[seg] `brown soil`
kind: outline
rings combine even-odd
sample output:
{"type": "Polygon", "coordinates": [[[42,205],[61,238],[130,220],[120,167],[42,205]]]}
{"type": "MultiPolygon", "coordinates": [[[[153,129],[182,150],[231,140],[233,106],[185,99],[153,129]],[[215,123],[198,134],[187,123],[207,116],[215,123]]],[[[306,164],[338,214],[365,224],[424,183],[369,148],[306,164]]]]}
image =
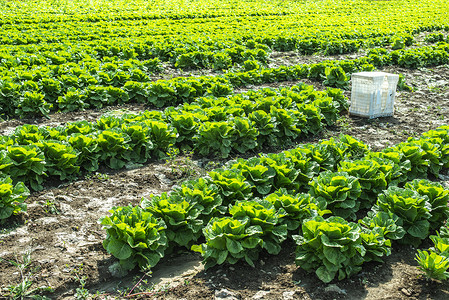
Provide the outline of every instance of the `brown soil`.
{"type": "MultiPolygon", "coordinates": [[[[231,266],[217,266],[205,271],[200,262],[202,257],[183,249],[163,259],[152,271],[152,275],[136,272],[124,278],[114,278],[107,269],[115,260],[101,247],[105,234],[97,220],[106,214],[114,206],[138,204],[142,197],[167,191],[175,184],[189,176],[200,176],[206,171],[198,166],[205,166],[205,160],[192,160],[188,157],[178,157],[174,168],[164,162],[154,162],[137,169],[114,172],[104,171],[73,183],[56,186],[52,182],[44,191],[33,193],[28,200],[28,212],[11,219],[0,228],[0,281],[1,295],[8,295],[8,287],[19,285],[25,275],[34,283],[29,290],[40,287],[52,287],[55,291],[43,293],[50,299],[72,299],[81,294],[79,278],[86,276],[86,289],[97,299],[133,298],[160,299],[211,299],[215,297],[223,299],[424,299],[449,299],[449,283],[423,279],[414,260],[416,250],[409,247],[394,247],[392,255],[385,259],[385,264],[373,263],[365,265],[362,272],[351,278],[326,284],[321,283],[314,274],[308,274],[294,265],[294,246],[290,241],[285,244],[281,253],[276,256],[263,255],[254,269],[243,263],[231,266]],[[30,253],[31,263],[22,276],[18,268],[8,261],[21,262],[26,251],[30,253]],[[184,172],[180,172],[179,166],[184,166],[184,172]]],[[[336,126],[327,129],[321,136],[306,141],[311,142],[341,134],[349,134],[370,145],[373,150],[379,150],[447,123],[449,119],[449,66],[444,66],[431,69],[411,70],[392,68],[385,71],[405,74],[408,83],[417,88],[415,92],[398,92],[394,117],[370,120],[344,115],[336,126]]],[[[87,111],[78,113],[52,115],[51,119],[34,121],[39,124],[56,125],[79,119],[94,120],[104,111],[87,111]]],[[[0,124],[0,131],[5,135],[24,121],[9,121],[0,124]]],[[[449,187],[447,170],[439,180],[449,187]]],[[[319,89],[325,88],[316,82],[305,81],[313,84],[319,89]]],[[[131,110],[143,109],[138,106],[125,106],[131,110]]],[[[269,85],[269,86],[292,85],[296,82],[269,85]]]]}

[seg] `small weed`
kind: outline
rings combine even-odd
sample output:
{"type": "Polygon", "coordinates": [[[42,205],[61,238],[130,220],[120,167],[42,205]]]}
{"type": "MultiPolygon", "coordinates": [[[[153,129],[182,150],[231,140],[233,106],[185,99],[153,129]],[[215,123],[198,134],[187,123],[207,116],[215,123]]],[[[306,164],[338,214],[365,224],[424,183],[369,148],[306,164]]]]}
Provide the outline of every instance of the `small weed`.
{"type": "Polygon", "coordinates": [[[42,203],[44,211],[47,213],[54,214],[60,214],[60,212],[56,206],[56,204],[55,202],[48,199],[47,199],[45,203],[42,203]]]}
{"type": "Polygon", "coordinates": [[[77,288],[75,294],[76,299],[82,300],[86,299],[90,296],[90,292],[85,287],[88,277],[87,275],[81,275],[81,274],[83,270],[83,264],[82,264],[77,267],[74,267],[71,273],[75,278],[73,279],[81,285],[77,288]]]}
{"type": "Polygon", "coordinates": [[[342,129],[343,132],[349,131],[352,127],[350,121],[350,119],[346,116],[341,116],[337,121],[337,125],[339,125],[342,129]]]}
{"type": "Polygon", "coordinates": [[[94,174],[87,174],[85,178],[88,180],[96,179],[101,181],[105,181],[109,180],[109,175],[104,173],[95,172],[94,174]]]}
{"type": "MultiPolygon", "coordinates": [[[[45,287],[31,288],[34,283],[35,276],[34,275],[38,268],[38,267],[31,268],[31,251],[27,250],[22,256],[21,262],[16,255],[15,261],[9,260],[5,260],[8,262],[19,270],[21,280],[19,284],[15,285],[11,285],[7,287],[9,294],[1,296],[6,296],[9,299],[23,299],[27,298],[38,299],[50,299],[45,296],[38,295],[38,293],[43,292],[53,292],[53,289],[50,287],[45,287]]],[[[4,260],[0,258],[0,261],[4,260]]]]}
{"type": "Polygon", "coordinates": [[[293,281],[293,284],[298,285],[302,284],[301,283],[301,280],[296,280],[298,281],[293,281]]]}
{"type": "Polygon", "coordinates": [[[95,178],[101,181],[105,181],[109,180],[109,176],[108,174],[100,173],[95,173],[95,178]]]}
{"type": "Polygon", "coordinates": [[[196,164],[192,159],[193,155],[193,151],[184,151],[181,156],[178,148],[171,148],[167,154],[168,156],[165,165],[170,168],[170,173],[178,177],[191,177],[203,175],[196,164]]]}
{"type": "Polygon", "coordinates": [[[445,86],[433,85],[429,85],[431,86],[428,86],[429,91],[433,93],[442,93],[447,91],[448,89],[449,91],[449,87],[445,86]]]}

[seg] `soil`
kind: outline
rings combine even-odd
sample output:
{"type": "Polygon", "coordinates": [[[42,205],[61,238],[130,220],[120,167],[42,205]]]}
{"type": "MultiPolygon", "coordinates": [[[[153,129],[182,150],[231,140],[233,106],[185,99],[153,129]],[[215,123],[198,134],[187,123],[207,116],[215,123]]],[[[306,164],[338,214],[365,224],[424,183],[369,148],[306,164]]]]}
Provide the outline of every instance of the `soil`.
{"type": "MultiPolygon", "coordinates": [[[[168,191],[176,184],[185,179],[204,175],[208,160],[181,156],[174,162],[156,161],[136,169],[117,171],[104,170],[76,182],[63,184],[51,183],[41,192],[35,192],[27,199],[28,211],[11,219],[0,227],[0,295],[8,295],[8,289],[18,285],[27,277],[32,284],[28,290],[50,287],[54,290],[39,292],[51,299],[80,299],[83,292],[89,292],[91,298],[102,299],[232,299],[449,299],[449,283],[423,279],[414,259],[416,248],[395,245],[391,254],[383,264],[371,263],[364,265],[362,272],[348,279],[324,285],[313,273],[309,274],[294,264],[294,243],[287,242],[278,256],[262,255],[254,269],[244,263],[233,265],[216,266],[207,270],[202,267],[200,255],[182,249],[165,258],[148,274],[135,272],[123,278],[114,278],[107,268],[115,261],[101,246],[106,234],[97,221],[114,206],[137,205],[143,197],[168,191]],[[31,263],[22,271],[11,262],[22,263],[28,252],[31,263]]],[[[390,68],[383,71],[404,74],[408,84],[415,88],[415,92],[398,92],[395,104],[395,113],[393,117],[380,118],[370,120],[344,114],[335,126],[327,128],[323,134],[301,142],[316,142],[322,139],[343,134],[349,134],[368,144],[372,150],[379,150],[449,122],[449,65],[433,68],[414,70],[390,68]]],[[[54,126],[75,120],[94,120],[104,112],[115,108],[103,110],[51,115],[50,120],[13,120],[0,123],[0,134],[10,133],[18,125],[29,122],[54,126]]],[[[449,177],[446,170],[438,180],[449,188],[449,177]]],[[[127,105],[119,108],[134,111],[143,110],[143,106],[127,105]]],[[[285,82],[280,84],[265,85],[270,87],[289,86],[298,82],[285,82]]],[[[304,81],[320,89],[326,88],[316,82],[304,81]]],[[[285,56],[275,58],[281,63],[289,58],[285,56]]],[[[425,241],[422,247],[428,247],[425,241]]]]}

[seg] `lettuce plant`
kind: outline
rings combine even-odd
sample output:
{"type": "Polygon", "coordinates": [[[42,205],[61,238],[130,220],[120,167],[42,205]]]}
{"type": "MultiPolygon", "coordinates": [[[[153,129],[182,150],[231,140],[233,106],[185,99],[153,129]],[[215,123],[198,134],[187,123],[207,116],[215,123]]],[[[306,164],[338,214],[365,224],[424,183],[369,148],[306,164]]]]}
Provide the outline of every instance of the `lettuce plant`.
{"type": "Polygon", "coordinates": [[[394,214],[399,218],[397,222],[398,225],[403,227],[406,233],[400,241],[402,243],[417,246],[429,235],[430,224],[429,219],[432,217],[431,212],[432,207],[427,196],[421,196],[418,192],[408,189],[404,189],[393,186],[379,195],[376,205],[373,208],[374,211],[383,211],[389,214],[390,218],[394,218],[394,214]]]}
{"type": "Polygon", "coordinates": [[[408,180],[412,180],[419,177],[427,177],[428,173],[438,174],[442,164],[438,161],[442,154],[438,151],[438,147],[428,142],[423,141],[421,142],[414,141],[410,142],[401,143],[393,147],[385,149],[384,152],[398,152],[403,154],[403,160],[409,160],[411,164],[411,170],[407,174],[408,180]]]}
{"type": "Polygon", "coordinates": [[[402,226],[398,225],[399,221],[399,217],[396,215],[391,215],[383,211],[377,211],[370,210],[372,211],[368,211],[367,216],[362,219],[359,219],[358,222],[364,227],[368,229],[372,230],[376,228],[382,228],[382,234],[387,238],[393,240],[398,240],[402,239],[405,234],[405,231],[402,226]]]}
{"type": "Polygon", "coordinates": [[[287,110],[283,109],[278,109],[272,105],[270,108],[270,114],[273,116],[275,125],[278,131],[274,133],[278,137],[278,142],[282,145],[289,145],[295,139],[299,136],[301,132],[300,128],[296,128],[297,121],[297,117],[292,113],[287,110]]]}
{"type": "Polygon", "coordinates": [[[283,152],[278,154],[269,154],[260,158],[262,164],[272,168],[275,170],[275,174],[273,184],[273,189],[285,188],[291,190],[297,190],[299,186],[297,180],[300,170],[296,168],[294,161],[290,159],[283,152]]]}
{"type": "Polygon", "coordinates": [[[72,87],[70,88],[69,88],[66,94],[58,97],[58,105],[59,109],[63,112],[69,112],[74,111],[83,110],[88,107],[88,105],[85,101],[87,97],[87,96],[84,92],[80,92],[80,91],[73,87],[72,87]]]}
{"type": "Polygon", "coordinates": [[[165,232],[165,225],[163,221],[154,217],[150,212],[145,211],[139,207],[125,206],[127,207],[116,207],[109,211],[112,215],[101,218],[99,222],[107,232],[106,238],[103,242],[103,246],[105,250],[119,260],[119,268],[125,275],[128,270],[132,270],[137,266],[141,269],[147,269],[155,266],[163,256],[168,244],[165,232]]]}
{"type": "Polygon", "coordinates": [[[319,173],[320,167],[318,163],[312,159],[310,154],[311,152],[309,149],[301,147],[284,152],[286,158],[293,163],[293,169],[297,171],[296,178],[294,181],[295,187],[298,191],[307,191],[310,189],[309,182],[319,173]]]}
{"type": "Polygon", "coordinates": [[[187,246],[198,239],[201,235],[201,231],[203,227],[203,221],[199,217],[201,213],[201,206],[196,203],[193,199],[184,198],[182,194],[176,192],[169,195],[166,192],[158,196],[151,195],[150,199],[142,199],[141,205],[145,210],[150,212],[155,216],[164,220],[167,226],[166,233],[169,242],[173,242],[180,246],[187,246]]]}
{"type": "Polygon", "coordinates": [[[265,200],[273,204],[276,210],[282,209],[286,212],[285,216],[281,217],[279,223],[287,225],[287,230],[292,231],[297,230],[303,222],[304,220],[318,216],[322,216],[331,212],[323,208],[323,205],[314,198],[308,194],[295,194],[297,195],[288,194],[285,189],[281,189],[267,196],[264,200],[265,200]]]}
{"type": "Polygon", "coordinates": [[[112,169],[120,169],[124,167],[126,163],[126,161],[122,155],[130,150],[129,141],[130,143],[130,137],[118,128],[113,128],[111,129],[102,131],[96,138],[100,150],[99,152],[101,155],[99,160],[104,162],[112,169]]]}
{"type": "Polygon", "coordinates": [[[424,152],[423,158],[428,162],[428,168],[427,172],[429,176],[431,174],[435,176],[438,176],[441,169],[447,162],[448,158],[443,157],[442,153],[440,148],[442,143],[442,140],[436,138],[430,139],[420,138],[422,139],[415,139],[409,138],[408,143],[412,145],[416,145],[420,147],[424,152]]]}
{"type": "Polygon", "coordinates": [[[361,194],[361,186],[357,178],[345,172],[335,172],[327,171],[322,173],[309,183],[311,187],[310,194],[315,197],[318,201],[326,204],[328,209],[331,210],[334,215],[339,216],[345,219],[349,218],[354,219],[356,218],[356,213],[360,207],[360,203],[359,198],[361,194]]]}
{"type": "Polygon", "coordinates": [[[13,135],[15,143],[19,145],[27,145],[36,143],[43,140],[44,136],[42,132],[37,125],[25,124],[25,125],[17,127],[14,131],[13,135]]]}
{"type": "Polygon", "coordinates": [[[297,104],[298,108],[299,111],[305,116],[306,120],[305,124],[304,125],[301,129],[302,129],[303,134],[310,134],[315,135],[322,131],[323,127],[323,124],[322,119],[324,118],[321,113],[321,109],[316,106],[312,104],[297,104]]]}
{"type": "Polygon", "coordinates": [[[52,104],[47,103],[44,99],[44,95],[40,93],[28,91],[24,93],[22,97],[20,97],[15,112],[15,114],[21,118],[34,117],[42,117],[40,116],[48,117],[51,107],[52,109],[52,104]]]}
{"type": "Polygon", "coordinates": [[[444,189],[442,185],[438,183],[429,181],[424,179],[416,179],[411,182],[406,183],[405,188],[410,189],[417,191],[420,195],[427,196],[429,200],[431,207],[431,213],[432,215],[429,219],[431,229],[436,229],[442,226],[444,221],[448,220],[449,214],[449,209],[448,205],[449,201],[449,190],[444,189]]]}
{"type": "Polygon", "coordinates": [[[184,182],[180,187],[175,187],[172,192],[171,196],[175,195],[179,197],[184,198],[184,200],[197,206],[197,208],[200,212],[198,218],[202,220],[204,224],[207,224],[211,218],[220,214],[226,213],[227,208],[222,205],[222,199],[219,188],[209,180],[202,178],[198,179],[184,182]]]}
{"type": "Polygon", "coordinates": [[[0,136],[0,151],[5,150],[10,146],[15,144],[15,142],[13,138],[9,136],[0,136]]]}
{"type": "Polygon", "coordinates": [[[184,112],[185,113],[177,112],[175,113],[171,113],[169,117],[170,121],[172,125],[178,131],[179,135],[176,141],[177,145],[183,146],[185,147],[187,143],[189,146],[193,146],[193,137],[198,129],[199,126],[198,119],[194,113],[184,112]]]}
{"type": "Polygon", "coordinates": [[[418,249],[418,253],[416,255],[415,259],[418,263],[418,268],[425,273],[426,277],[435,279],[440,280],[445,280],[449,279],[449,257],[441,255],[435,252],[431,251],[422,250],[418,249]]]}
{"type": "Polygon", "coordinates": [[[361,186],[361,194],[360,196],[361,208],[370,208],[375,202],[379,193],[383,191],[387,187],[387,183],[385,178],[385,174],[380,170],[380,164],[374,160],[366,159],[358,160],[342,161],[337,171],[349,173],[348,174],[357,178],[361,186]]]}
{"type": "Polygon", "coordinates": [[[34,190],[43,190],[42,184],[44,180],[45,172],[45,158],[43,152],[35,145],[22,146],[12,145],[7,148],[7,150],[0,151],[0,170],[1,170],[10,176],[13,182],[23,182],[28,185],[34,190]]]}
{"type": "Polygon", "coordinates": [[[210,155],[218,155],[224,158],[228,157],[232,149],[231,147],[233,140],[234,142],[233,127],[227,122],[205,122],[201,124],[197,133],[193,138],[194,140],[196,150],[200,154],[205,156],[210,155]]]}
{"type": "Polygon", "coordinates": [[[27,206],[24,202],[29,195],[29,191],[22,181],[14,185],[12,179],[8,176],[6,177],[0,177],[0,223],[1,223],[12,215],[17,213],[21,211],[26,211],[27,206]]]}
{"type": "Polygon", "coordinates": [[[75,179],[80,167],[77,164],[77,154],[73,148],[65,142],[61,142],[53,140],[45,140],[37,144],[43,152],[45,157],[45,165],[48,175],[53,176],[58,176],[61,181],[67,180],[71,180],[75,179]]]}
{"type": "Polygon", "coordinates": [[[215,265],[225,263],[234,264],[243,259],[250,265],[254,267],[254,262],[258,259],[263,241],[261,237],[263,233],[262,228],[257,225],[251,226],[249,218],[239,219],[235,219],[231,217],[224,217],[220,218],[213,218],[202,231],[206,240],[202,245],[192,245],[191,250],[202,253],[203,259],[203,264],[206,269],[215,265]]]}
{"type": "Polygon", "coordinates": [[[242,174],[242,171],[237,169],[217,169],[208,173],[208,174],[212,183],[216,185],[219,189],[221,197],[223,200],[223,205],[227,206],[228,205],[233,203],[238,200],[249,200],[252,196],[252,187],[251,185],[242,174]]]}
{"type": "Polygon", "coordinates": [[[441,236],[442,235],[438,234],[430,237],[434,246],[427,251],[418,249],[418,252],[415,258],[419,265],[418,268],[425,273],[427,278],[433,278],[439,280],[445,280],[449,279],[449,238],[441,236]]]}
{"type": "Polygon", "coordinates": [[[404,154],[397,152],[369,152],[365,158],[375,161],[379,164],[379,169],[385,174],[385,178],[388,186],[398,185],[407,181],[408,174],[411,170],[411,164],[410,160],[406,159],[404,154]]]}
{"type": "Polygon", "coordinates": [[[246,118],[236,117],[228,121],[234,123],[234,138],[232,142],[231,147],[240,153],[246,153],[246,152],[256,148],[258,146],[257,142],[257,138],[259,134],[255,125],[254,127],[255,123],[246,118]]]}
{"type": "Polygon", "coordinates": [[[307,221],[302,224],[302,235],[292,236],[297,245],[295,253],[296,257],[295,260],[296,264],[308,272],[314,271],[318,278],[327,284],[336,277],[340,280],[355,274],[361,270],[361,266],[364,261],[366,250],[362,244],[362,240],[360,232],[360,227],[355,223],[351,223],[346,221],[342,218],[334,216],[327,219],[319,216],[307,221]]]}
{"type": "Polygon", "coordinates": [[[80,133],[75,133],[67,138],[67,142],[75,149],[76,153],[77,160],[76,164],[87,171],[93,172],[99,169],[98,161],[101,155],[99,151],[97,140],[91,135],[84,135],[80,133]]]}
{"type": "Polygon", "coordinates": [[[152,83],[148,89],[147,102],[159,108],[165,106],[173,105],[176,104],[176,92],[172,85],[167,81],[159,80],[159,81],[152,83]]]}
{"type": "Polygon", "coordinates": [[[247,160],[241,159],[234,161],[229,162],[229,167],[232,169],[237,169],[242,171],[242,175],[246,180],[252,186],[254,195],[264,196],[270,193],[273,187],[274,179],[276,175],[275,169],[269,166],[263,165],[263,159],[254,157],[247,160]]]}
{"type": "Polygon", "coordinates": [[[325,125],[331,126],[335,124],[337,119],[338,113],[338,111],[334,104],[332,98],[328,97],[320,97],[315,100],[314,100],[312,104],[319,109],[321,116],[322,114],[323,124],[325,121],[325,125]]]}
{"type": "Polygon", "coordinates": [[[151,129],[143,123],[137,122],[123,124],[121,128],[125,134],[129,136],[130,139],[128,143],[129,147],[129,151],[124,152],[122,156],[127,161],[135,163],[144,163],[148,161],[154,148],[154,145],[150,138],[151,129]]]}
{"type": "Polygon", "coordinates": [[[364,261],[367,262],[372,261],[383,262],[382,259],[383,256],[389,256],[391,253],[391,242],[389,239],[385,238],[383,228],[379,227],[375,227],[371,229],[364,228],[362,227],[360,233],[362,244],[366,250],[366,254],[364,256],[364,261]]]}
{"type": "Polygon", "coordinates": [[[346,147],[345,153],[347,154],[345,156],[352,159],[352,160],[364,158],[363,157],[370,152],[368,147],[367,145],[351,136],[347,135],[343,135],[339,137],[339,141],[346,147]]]}
{"type": "Polygon", "coordinates": [[[331,140],[323,142],[319,144],[306,144],[305,147],[309,152],[308,156],[320,166],[320,171],[336,171],[338,164],[345,156],[346,147],[344,147],[342,143],[337,143],[332,138],[331,140]]]}
{"type": "Polygon", "coordinates": [[[431,130],[427,132],[423,133],[423,137],[426,138],[434,143],[439,145],[441,153],[441,161],[443,164],[443,168],[449,168],[449,126],[445,125],[447,126],[442,126],[434,130],[431,130]]]}
{"type": "Polygon", "coordinates": [[[86,135],[93,132],[94,130],[94,126],[92,123],[85,120],[81,120],[83,121],[77,121],[68,123],[64,126],[62,131],[64,135],[69,136],[76,133],[80,133],[86,135]]]}
{"type": "Polygon", "coordinates": [[[261,236],[263,241],[261,246],[269,253],[275,255],[279,253],[281,249],[281,244],[287,237],[287,224],[280,225],[280,218],[284,217],[287,213],[282,208],[276,209],[275,207],[271,202],[262,200],[258,201],[252,200],[254,201],[237,201],[234,205],[230,205],[229,212],[235,219],[244,219],[249,218],[249,222],[251,226],[259,226],[262,230],[262,234],[261,236]]]}
{"type": "MultiPolygon", "coordinates": [[[[162,158],[166,156],[165,154],[169,148],[175,144],[178,136],[176,129],[169,124],[161,121],[145,120],[144,123],[149,127],[150,131],[150,139],[153,145],[152,156],[158,159],[162,158]]],[[[148,147],[148,145],[144,147],[148,147]]]]}
{"type": "Polygon", "coordinates": [[[277,139],[273,133],[280,131],[275,126],[275,120],[272,115],[262,110],[256,110],[251,112],[248,116],[249,120],[253,122],[255,128],[257,128],[259,134],[257,137],[257,142],[259,147],[268,146],[273,146],[277,144],[277,139]]]}

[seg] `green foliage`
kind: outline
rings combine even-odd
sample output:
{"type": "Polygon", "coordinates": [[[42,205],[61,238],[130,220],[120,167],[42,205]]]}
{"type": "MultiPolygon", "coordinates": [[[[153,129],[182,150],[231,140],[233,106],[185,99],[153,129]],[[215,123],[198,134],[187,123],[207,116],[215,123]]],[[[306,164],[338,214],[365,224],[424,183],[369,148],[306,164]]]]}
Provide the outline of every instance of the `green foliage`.
{"type": "Polygon", "coordinates": [[[82,110],[88,107],[88,104],[85,103],[85,99],[88,97],[85,94],[78,91],[74,88],[70,88],[64,96],[59,96],[58,101],[58,105],[59,109],[63,112],[68,112],[82,110]]]}
{"type": "Polygon", "coordinates": [[[252,191],[254,195],[263,196],[268,194],[272,191],[273,187],[274,179],[276,175],[276,170],[269,166],[264,165],[261,158],[254,157],[247,160],[241,159],[234,161],[229,162],[230,168],[235,169],[241,170],[241,173],[245,179],[252,187],[252,191]]]}
{"type": "Polygon", "coordinates": [[[6,177],[0,177],[0,223],[1,223],[12,215],[20,212],[21,211],[26,211],[27,206],[24,202],[29,195],[29,191],[22,181],[14,185],[12,179],[8,176],[6,177]]]}
{"type": "Polygon", "coordinates": [[[347,89],[349,85],[349,78],[346,76],[346,72],[340,67],[326,67],[324,72],[325,76],[325,80],[323,81],[323,85],[333,87],[347,89]]]}
{"type": "MultiPolygon", "coordinates": [[[[149,128],[150,136],[150,140],[154,147],[152,150],[152,154],[154,157],[159,159],[165,157],[165,153],[171,146],[175,144],[178,136],[176,129],[169,124],[159,121],[148,120],[144,122],[149,128]]],[[[149,143],[144,143],[145,150],[151,147],[149,143]]]]}
{"type": "Polygon", "coordinates": [[[190,198],[183,198],[182,194],[176,192],[169,195],[166,193],[161,194],[161,196],[156,196],[152,195],[149,199],[143,199],[141,205],[144,209],[150,212],[157,217],[163,219],[167,225],[166,234],[169,241],[181,246],[187,246],[198,239],[200,237],[203,226],[203,221],[198,217],[201,213],[201,207],[194,201],[190,198]]]}
{"type": "Polygon", "coordinates": [[[8,174],[15,183],[20,182],[27,184],[34,190],[42,190],[42,184],[44,180],[45,172],[45,158],[43,153],[36,145],[20,146],[13,145],[8,147],[7,150],[0,151],[0,169],[6,174],[8,174]]]}
{"type": "Polygon", "coordinates": [[[252,200],[254,201],[238,201],[233,205],[230,206],[229,213],[236,219],[244,220],[249,219],[250,226],[260,226],[262,233],[261,237],[263,241],[261,246],[269,253],[275,255],[279,253],[281,249],[281,244],[287,237],[287,224],[279,224],[281,218],[285,216],[286,212],[281,208],[277,209],[271,202],[262,200],[258,201],[252,200]]]}
{"type": "Polygon", "coordinates": [[[385,178],[389,186],[395,185],[399,185],[407,181],[408,174],[411,170],[411,164],[410,160],[406,159],[405,155],[397,152],[390,151],[388,152],[371,152],[365,157],[377,162],[380,166],[380,170],[385,174],[385,178]]]}
{"type": "Polygon", "coordinates": [[[295,261],[298,266],[309,272],[315,270],[315,273],[320,280],[326,283],[330,282],[336,277],[340,280],[353,275],[359,272],[365,256],[366,250],[362,243],[360,228],[357,224],[348,222],[339,217],[331,217],[327,219],[319,216],[302,223],[302,235],[293,236],[297,246],[295,253],[295,261]]]}
{"type": "Polygon", "coordinates": [[[442,226],[444,221],[446,221],[449,217],[449,209],[448,205],[449,201],[449,190],[443,188],[441,184],[433,182],[423,179],[416,179],[412,181],[405,184],[405,188],[414,190],[423,196],[427,196],[429,200],[431,207],[431,213],[432,215],[429,219],[431,231],[442,226]]]}
{"type": "Polygon", "coordinates": [[[73,133],[67,140],[68,142],[75,150],[77,154],[76,156],[77,158],[76,165],[79,166],[87,171],[92,172],[96,171],[99,167],[98,162],[101,155],[99,151],[97,140],[92,136],[88,135],[84,135],[80,133],[73,133]]]}
{"type": "Polygon", "coordinates": [[[151,213],[143,210],[139,207],[125,206],[127,207],[116,207],[109,211],[113,215],[101,218],[99,221],[107,233],[106,239],[102,242],[105,250],[119,260],[120,267],[125,273],[129,270],[133,269],[137,266],[142,269],[147,269],[155,266],[163,256],[168,245],[165,233],[165,225],[163,221],[154,217],[151,213]]]}
{"type": "Polygon", "coordinates": [[[72,147],[65,142],[47,140],[37,144],[44,154],[45,158],[45,167],[48,175],[53,176],[58,176],[61,181],[67,180],[71,180],[75,179],[80,167],[77,164],[78,161],[76,152],[72,147]]]}
{"type": "Polygon", "coordinates": [[[200,125],[197,134],[193,138],[196,150],[203,156],[211,155],[217,155],[223,158],[228,157],[231,151],[231,145],[234,139],[233,132],[234,132],[233,128],[229,123],[225,122],[205,122],[200,125]]]}
{"type": "Polygon", "coordinates": [[[361,234],[362,244],[366,250],[366,254],[364,256],[364,261],[367,262],[372,261],[383,262],[382,257],[385,256],[389,256],[391,253],[391,241],[385,238],[384,232],[383,228],[379,227],[375,227],[371,229],[361,228],[361,234]]]}
{"type": "Polygon", "coordinates": [[[425,273],[426,277],[435,279],[440,280],[445,280],[449,279],[449,272],[447,271],[449,267],[449,241],[448,237],[438,234],[436,235],[430,236],[434,246],[429,249],[429,251],[418,250],[418,252],[415,258],[419,265],[418,268],[425,273]]]}
{"type": "Polygon", "coordinates": [[[399,78],[398,82],[397,87],[399,91],[405,91],[412,92],[414,88],[408,85],[407,86],[406,80],[403,74],[399,74],[399,78]]]}
{"type": "MultiPolygon", "coordinates": [[[[128,143],[130,150],[125,152],[122,156],[127,161],[134,163],[143,163],[147,162],[150,157],[155,146],[151,140],[151,128],[145,124],[140,122],[131,123],[123,124],[121,128],[125,134],[129,136],[130,139],[128,143]]],[[[162,144],[161,147],[168,146],[163,144],[162,144]]]]}
{"type": "Polygon", "coordinates": [[[25,92],[21,98],[20,96],[15,113],[16,115],[22,118],[35,117],[48,117],[52,105],[47,103],[44,99],[44,95],[40,93],[34,92],[25,92]]]}
{"type": "Polygon", "coordinates": [[[101,155],[99,159],[100,161],[105,162],[107,166],[113,169],[119,169],[125,166],[126,162],[123,156],[128,151],[131,150],[129,145],[130,137],[117,128],[102,131],[96,138],[101,155]]]}
{"type": "Polygon", "coordinates": [[[206,269],[215,265],[225,263],[234,264],[243,259],[250,265],[254,267],[254,263],[258,258],[263,241],[261,237],[263,233],[262,228],[257,225],[251,226],[249,218],[240,219],[236,219],[229,217],[223,217],[221,218],[213,218],[203,230],[206,242],[200,245],[192,245],[191,250],[202,253],[203,259],[203,264],[206,269]]]}
{"type": "Polygon", "coordinates": [[[415,258],[418,263],[418,268],[425,273],[426,277],[435,279],[440,280],[447,280],[449,277],[449,271],[448,273],[449,265],[449,260],[447,256],[443,256],[437,253],[431,251],[427,251],[418,249],[418,253],[415,258]]]}
{"type": "Polygon", "coordinates": [[[370,210],[372,211],[368,211],[367,216],[362,219],[358,221],[361,225],[368,229],[381,228],[383,236],[389,239],[394,240],[398,240],[402,239],[405,234],[405,231],[402,226],[398,225],[399,221],[399,216],[382,211],[376,211],[370,210]]]}
{"type": "Polygon", "coordinates": [[[396,223],[398,225],[403,227],[406,233],[400,241],[402,243],[417,246],[429,235],[431,212],[432,207],[429,202],[429,197],[420,195],[418,192],[408,189],[404,189],[392,186],[379,195],[376,206],[372,207],[374,211],[382,211],[387,212],[390,218],[394,218],[395,214],[399,218],[396,223]]]}
{"type": "Polygon", "coordinates": [[[265,197],[265,200],[273,204],[276,210],[279,211],[282,209],[286,212],[284,216],[280,218],[279,224],[286,224],[289,231],[296,231],[305,220],[317,216],[322,216],[325,214],[332,213],[328,210],[324,209],[322,204],[320,203],[313,197],[308,194],[298,194],[294,195],[290,194],[284,189],[281,189],[265,197]]]}
{"type": "Polygon", "coordinates": [[[175,97],[176,92],[174,88],[168,83],[163,81],[158,81],[149,86],[148,92],[147,101],[153,105],[158,108],[165,106],[176,104],[176,95],[175,97]]]}
{"type": "Polygon", "coordinates": [[[252,187],[251,185],[242,174],[242,170],[234,169],[217,169],[208,173],[211,179],[212,183],[216,185],[219,189],[221,197],[223,200],[223,205],[227,206],[239,200],[249,200],[252,196],[252,187]]]}
{"type": "Polygon", "coordinates": [[[327,171],[322,173],[309,183],[311,187],[310,194],[332,211],[334,215],[347,219],[356,219],[356,214],[360,207],[359,197],[361,194],[361,186],[357,178],[345,172],[335,172],[327,171]]]}
{"type": "Polygon", "coordinates": [[[360,160],[352,160],[344,161],[340,162],[339,172],[345,172],[348,174],[357,178],[359,182],[361,187],[360,203],[360,208],[370,208],[374,204],[377,199],[377,195],[384,190],[387,186],[387,182],[385,178],[385,174],[381,171],[379,163],[374,160],[366,159],[360,160]]]}
{"type": "Polygon", "coordinates": [[[257,139],[259,134],[257,129],[255,128],[254,123],[246,118],[236,117],[235,118],[228,120],[234,124],[234,137],[231,146],[232,148],[241,153],[245,153],[256,148],[258,146],[257,139]]]}
{"type": "Polygon", "coordinates": [[[296,178],[294,182],[298,191],[308,191],[310,186],[309,187],[309,183],[319,172],[320,167],[316,161],[312,160],[311,155],[311,150],[304,148],[297,148],[284,152],[286,158],[293,163],[293,169],[297,173],[296,178]]]}

